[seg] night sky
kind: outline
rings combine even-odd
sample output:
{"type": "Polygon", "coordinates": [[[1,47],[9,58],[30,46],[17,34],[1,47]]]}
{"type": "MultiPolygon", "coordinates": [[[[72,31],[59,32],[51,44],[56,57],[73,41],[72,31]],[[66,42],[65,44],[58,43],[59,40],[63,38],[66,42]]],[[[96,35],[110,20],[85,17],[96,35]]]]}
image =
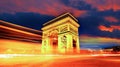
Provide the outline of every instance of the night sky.
{"type": "Polygon", "coordinates": [[[79,28],[80,40],[81,44],[81,48],[90,48],[97,49],[113,46],[120,45],[120,0],[0,0],[0,20],[2,20],[17,24],[35,29],[40,30],[41,30],[42,26],[42,24],[53,19],[58,16],[67,12],[69,12],[78,19],[79,22],[78,23],[82,26],[79,28]]]}

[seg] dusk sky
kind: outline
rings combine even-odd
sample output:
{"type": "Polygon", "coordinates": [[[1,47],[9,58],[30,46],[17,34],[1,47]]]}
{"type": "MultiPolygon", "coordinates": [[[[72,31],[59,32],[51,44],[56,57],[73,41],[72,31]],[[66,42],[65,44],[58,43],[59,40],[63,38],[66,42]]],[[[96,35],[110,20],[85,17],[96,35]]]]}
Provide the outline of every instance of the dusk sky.
{"type": "Polygon", "coordinates": [[[0,20],[2,20],[17,24],[31,28],[39,30],[41,30],[42,26],[42,24],[53,19],[58,16],[67,12],[69,12],[78,19],[80,26],[79,30],[81,46],[83,48],[102,48],[110,46],[120,45],[120,0],[1,0],[0,3],[0,20]]]}

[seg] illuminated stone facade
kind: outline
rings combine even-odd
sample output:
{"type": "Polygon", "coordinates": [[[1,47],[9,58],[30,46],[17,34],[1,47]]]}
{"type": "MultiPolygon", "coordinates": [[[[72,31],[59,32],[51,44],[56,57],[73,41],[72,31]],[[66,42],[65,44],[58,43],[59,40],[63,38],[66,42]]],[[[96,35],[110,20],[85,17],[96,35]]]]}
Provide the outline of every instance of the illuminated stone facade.
{"type": "Polygon", "coordinates": [[[48,51],[48,52],[56,50],[55,51],[63,52],[65,52],[68,51],[66,52],[73,51],[79,51],[80,49],[79,36],[78,31],[78,27],[80,26],[77,22],[79,21],[73,17],[70,13],[65,13],[67,14],[64,14],[44,24],[43,23],[42,34],[43,32],[42,37],[42,47],[43,51],[48,51]]]}

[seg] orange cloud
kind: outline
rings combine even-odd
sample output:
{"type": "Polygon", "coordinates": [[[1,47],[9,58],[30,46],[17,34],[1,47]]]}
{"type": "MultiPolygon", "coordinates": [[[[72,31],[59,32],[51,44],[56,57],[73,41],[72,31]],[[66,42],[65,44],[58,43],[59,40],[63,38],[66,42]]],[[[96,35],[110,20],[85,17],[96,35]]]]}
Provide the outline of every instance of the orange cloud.
{"type": "Polygon", "coordinates": [[[120,30],[120,26],[111,25],[111,28],[115,29],[120,30]]]}
{"type": "Polygon", "coordinates": [[[109,22],[119,22],[119,20],[114,17],[110,16],[106,16],[108,17],[104,17],[105,20],[109,22]]]}
{"type": "Polygon", "coordinates": [[[62,8],[62,6],[59,8],[52,6],[54,7],[48,6],[45,7],[48,9],[42,9],[44,10],[32,7],[28,9],[30,12],[34,12],[47,15],[58,16],[60,14],[64,14],[62,13],[68,12],[72,13],[74,16],[79,17],[83,16],[87,14],[87,11],[85,10],[79,10],[74,8],[63,6],[62,8]],[[58,9],[59,9],[59,10],[58,11],[58,9]]]}
{"type": "Polygon", "coordinates": [[[112,31],[115,30],[120,30],[120,26],[111,25],[110,27],[107,27],[103,25],[100,25],[98,28],[102,31],[114,32],[112,31]]]}
{"type": "Polygon", "coordinates": [[[87,13],[87,11],[85,10],[79,10],[75,8],[67,6],[64,4],[60,2],[62,1],[58,0],[51,0],[53,1],[45,0],[40,1],[42,0],[35,0],[37,1],[31,0],[28,1],[24,0],[14,0],[10,1],[8,0],[4,1],[4,0],[0,2],[0,6],[4,6],[2,7],[0,7],[1,11],[0,9],[0,13],[6,13],[4,12],[9,13],[24,12],[33,12],[42,14],[47,15],[58,16],[60,14],[64,14],[62,13],[68,12],[72,13],[74,16],[79,17],[80,17],[87,13]]]}
{"type": "Polygon", "coordinates": [[[93,8],[97,8],[97,10],[101,11],[113,9],[115,11],[120,10],[120,0],[84,0],[85,2],[91,5],[92,5],[93,8]]]}
{"type": "Polygon", "coordinates": [[[98,28],[102,31],[104,31],[113,32],[113,28],[104,26],[102,25],[101,24],[98,28]]]}
{"type": "Polygon", "coordinates": [[[57,16],[60,14],[62,14],[66,12],[69,12],[73,14],[74,16],[79,17],[80,17],[87,14],[87,11],[85,10],[79,10],[75,8],[70,7],[63,4],[58,1],[54,1],[56,2],[51,2],[51,4],[45,3],[43,1],[44,4],[40,6],[45,8],[37,8],[33,6],[29,8],[28,7],[28,11],[35,12],[42,14],[48,15],[57,16]]]}

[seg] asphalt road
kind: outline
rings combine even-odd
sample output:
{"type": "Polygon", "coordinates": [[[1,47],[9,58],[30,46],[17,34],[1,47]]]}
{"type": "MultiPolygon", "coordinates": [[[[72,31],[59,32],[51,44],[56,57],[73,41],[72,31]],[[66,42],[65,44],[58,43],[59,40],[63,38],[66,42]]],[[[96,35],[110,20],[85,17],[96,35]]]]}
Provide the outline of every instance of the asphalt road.
{"type": "Polygon", "coordinates": [[[100,55],[102,54],[98,55],[100,54],[92,55],[33,55],[25,54],[27,55],[23,54],[25,55],[21,54],[23,55],[19,54],[9,54],[11,55],[7,54],[8,55],[4,54],[1,54],[0,57],[0,67],[120,67],[120,55],[114,54],[116,55],[100,55]]]}

